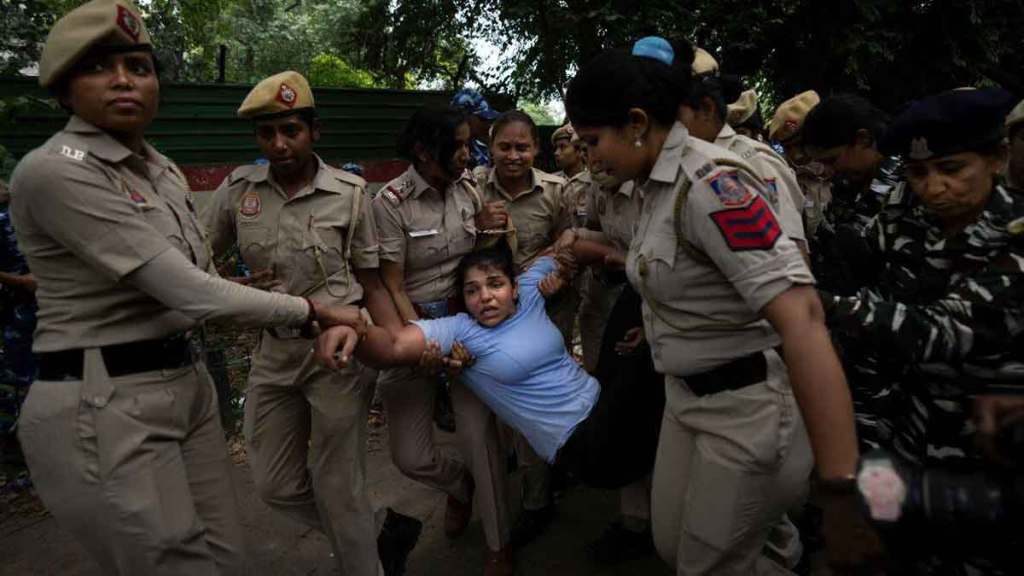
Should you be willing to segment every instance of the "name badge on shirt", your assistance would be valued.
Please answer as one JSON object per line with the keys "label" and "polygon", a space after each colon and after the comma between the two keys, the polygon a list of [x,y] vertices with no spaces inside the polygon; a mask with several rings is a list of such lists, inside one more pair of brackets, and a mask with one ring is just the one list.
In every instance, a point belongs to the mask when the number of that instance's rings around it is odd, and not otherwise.
{"label": "name badge on shirt", "polygon": [[409,231],[409,236],[412,238],[418,238],[436,235],[440,233],[438,229],[430,229],[428,230]]}

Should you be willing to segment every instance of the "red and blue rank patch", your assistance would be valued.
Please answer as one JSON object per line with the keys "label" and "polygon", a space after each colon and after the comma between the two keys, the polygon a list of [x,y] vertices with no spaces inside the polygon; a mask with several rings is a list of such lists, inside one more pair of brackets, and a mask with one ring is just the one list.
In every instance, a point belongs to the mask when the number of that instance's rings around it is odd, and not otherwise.
{"label": "red and blue rank patch", "polygon": [[763,250],[771,249],[782,234],[781,229],[771,209],[762,197],[758,196],[746,206],[728,209],[715,212],[709,215],[718,227],[730,249],[734,251]]}
{"label": "red and blue rank patch", "polygon": [[741,183],[734,173],[730,172],[721,172],[711,177],[708,181],[713,191],[721,203],[725,206],[739,206],[747,204],[750,200],[752,195],[749,189]]}

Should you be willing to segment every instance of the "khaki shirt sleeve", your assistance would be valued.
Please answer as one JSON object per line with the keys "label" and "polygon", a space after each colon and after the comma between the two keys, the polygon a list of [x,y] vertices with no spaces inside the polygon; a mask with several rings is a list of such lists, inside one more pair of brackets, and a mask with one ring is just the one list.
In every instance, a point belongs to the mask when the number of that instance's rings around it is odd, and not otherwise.
{"label": "khaki shirt sleeve", "polygon": [[407,240],[401,217],[397,207],[383,196],[379,195],[372,201],[372,212],[376,227],[377,237],[379,244],[379,259],[397,263],[404,264],[406,254]]}
{"label": "khaki shirt sleeve", "polygon": [[770,177],[774,178],[779,205],[779,216],[783,229],[790,238],[801,241],[806,242],[806,234],[804,229],[802,216],[803,202],[799,205],[794,204],[794,198],[798,197],[802,199],[803,195],[792,169],[774,159],[764,158],[763,163],[770,173]]}
{"label": "khaki shirt sleeve", "polygon": [[223,256],[237,241],[235,223],[235,210],[231,201],[230,178],[228,176],[214,192],[210,200],[203,210],[200,216],[201,221],[207,233],[212,252],[215,258]]}
{"label": "khaki shirt sleeve", "polygon": [[694,246],[706,254],[745,300],[752,311],[758,312],[775,297],[796,284],[813,284],[813,278],[794,242],[784,235],[774,213],[764,198],[758,194],[744,174],[738,172],[738,185],[744,187],[747,201],[739,206],[734,202],[725,204],[706,181],[694,182],[687,200],[685,220],[686,236]]}
{"label": "khaki shirt sleeve", "polygon": [[34,158],[32,164],[20,170],[18,201],[26,204],[27,211],[39,227],[83,261],[115,280],[119,280],[171,247],[170,242],[146,220],[144,213],[122,190],[120,182],[114,181],[102,169],[86,160],[56,159],[52,154]]}
{"label": "khaki shirt sleeve", "polygon": [[370,198],[366,195],[362,188],[357,188],[355,193],[361,195],[359,212],[356,216],[355,230],[353,234],[351,250],[351,259],[353,267],[359,269],[375,269],[379,267],[380,246],[378,241],[376,224]]}
{"label": "khaki shirt sleeve", "polygon": [[567,197],[566,188],[567,184],[555,183],[556,188],[554,197],[556,204],[556,217],[553,241],[557,240],[565,230],[573,227],[575,216],[575,206]]}

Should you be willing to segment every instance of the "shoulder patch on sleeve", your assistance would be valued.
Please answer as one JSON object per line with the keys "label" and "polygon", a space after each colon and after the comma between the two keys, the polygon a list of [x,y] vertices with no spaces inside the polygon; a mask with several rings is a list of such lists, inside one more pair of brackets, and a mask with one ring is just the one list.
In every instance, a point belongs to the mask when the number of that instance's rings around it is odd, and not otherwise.
{"label": "shoulder patch on sleeve", "polygon": [[767,250],[774,246],[782,234],[781,229],[772,211],[763,198],[758,196],[746,206],[727,209],[711,213],[710,216],[717,226],[729,248],[734,251]]}
{"label": "shoulder patch on sleeve", "polygon": [[709,177],[707,181],[712,190],[723,206],[730,207],[743,206],[749,203],[751,199],[754,195],[748,187],[740,181],[735,172],[723,170]]}

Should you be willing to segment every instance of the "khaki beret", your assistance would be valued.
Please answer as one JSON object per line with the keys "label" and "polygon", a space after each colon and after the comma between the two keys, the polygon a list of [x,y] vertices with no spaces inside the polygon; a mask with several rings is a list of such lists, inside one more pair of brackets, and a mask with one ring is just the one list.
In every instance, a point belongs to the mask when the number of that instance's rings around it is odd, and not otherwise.
{"label": "khaki beret", "polygon": [[570,142],[575,142],[579,140],[579,138],[571,124],[572,123],[568,123],[556,129],[552,135],[551,140],[552,143],[559,139],[565,138],[570,140]]}
{"label": "khaki beret", "polygon": [[62,75],[95,46],[121,47],[126,46],[152,46],[151,38],[136,7],[126,0],[92,0],[69,12],[57,21],[49,32],[39,63],[39,84],[45,88],[54,84]]}
{"label": "khaki beret", "polygon": [[731,125],[740,125],[747,121],[756,111],[758,104],[756,91],[752,89],[743,92],[736,102],[728,104],[727,109],[727,123]]}
{"label": "khaki beret", "polygon": [[249,118],[278,114],[291,111],[314,107],[314,99],[308,81],[298,72],[286,71],[265,79],[260,82],[250,91],[237,111],[238,118]]}
{"label": "khaki beret", "polygon": [[776,111],[769,127],[769,138],[782,142],[792,139],[800,130],[807,115],[820,101],[820,97],[815,91],[811,90],[802,93],[782,103]]}
{"label": "khaki beret", "polygon": [[696,76],[704,74],[717,74],[719,70],[719,65],[715,58],[709,53],[700,47],[694,46],[694,58],[692,64],[692,74]]}
{"label": "khaki beret", "polygon": [[1022,100],[1014,107],[1006,118],[1005,125],[1008,128],[1024,121],[1024,100]]}

